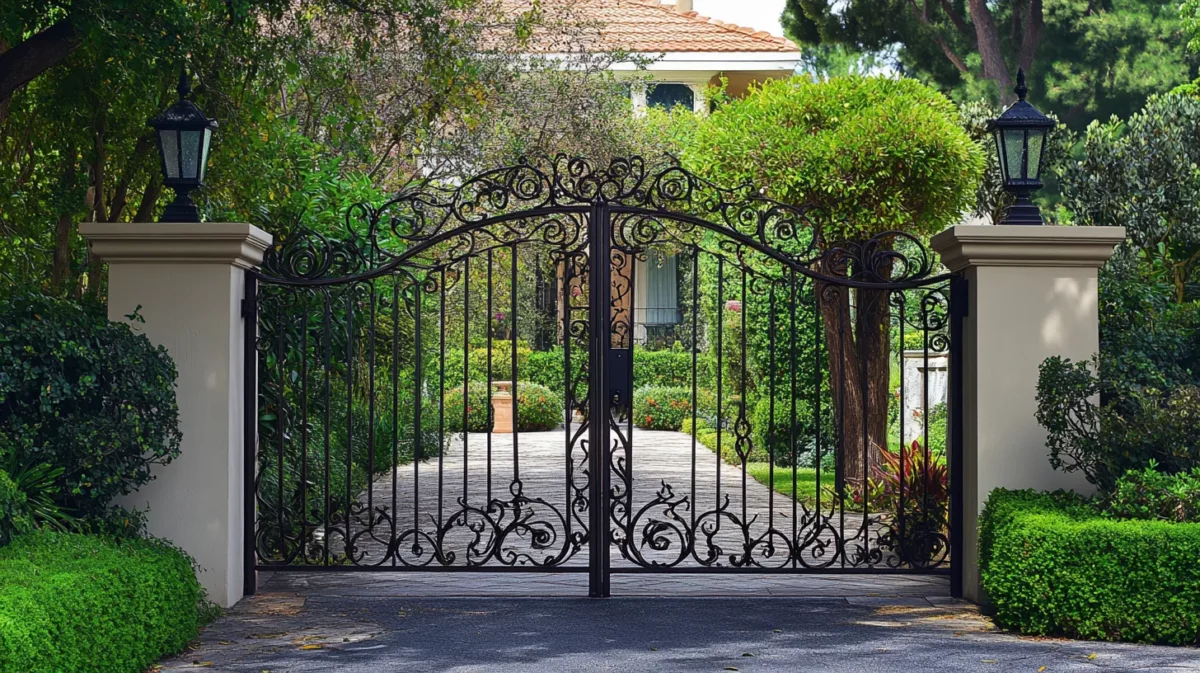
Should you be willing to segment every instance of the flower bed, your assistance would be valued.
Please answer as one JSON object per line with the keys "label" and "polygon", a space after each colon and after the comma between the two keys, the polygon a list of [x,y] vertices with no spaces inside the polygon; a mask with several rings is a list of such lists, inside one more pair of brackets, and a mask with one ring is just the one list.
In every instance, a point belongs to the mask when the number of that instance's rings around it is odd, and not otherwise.
{"label": "flower bed", "polygon": [[1060,635],[1087,639],[1188,645],[1200,642],[1200,524],[1160,521],[1112,520],[1076,495],[997,490],[991,493],[980,520],[981,583],[994,607],[997,624],[1031,635]]}
{"label": "flower bed", "polygon": [[202,593],[187,555],[162,542],[147,540],[114,541],[86,535],[40,532],[17,536],[10,545],[0,549],[0,673],[84,672],[139,673],[161,657],[182,650],[195,635],[202,622]]}

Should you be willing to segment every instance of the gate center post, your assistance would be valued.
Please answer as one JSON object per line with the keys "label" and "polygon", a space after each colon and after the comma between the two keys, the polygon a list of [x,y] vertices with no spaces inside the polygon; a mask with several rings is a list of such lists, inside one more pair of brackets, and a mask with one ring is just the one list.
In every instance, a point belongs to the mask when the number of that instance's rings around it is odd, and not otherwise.
{"label": "gate center post", "polygon": [[611,214],[607,205],[600,203],[593,205],[589,217],[589,355],[588,397],[589,449],[589,596],[593,598],[609,597],[609,557],[610,537],[609,522],[610,500],[610,480],[609,449],[610,443],[609,404],[603,391],[607,390],[607,357],[611,336],[610,322],[611,318]]}

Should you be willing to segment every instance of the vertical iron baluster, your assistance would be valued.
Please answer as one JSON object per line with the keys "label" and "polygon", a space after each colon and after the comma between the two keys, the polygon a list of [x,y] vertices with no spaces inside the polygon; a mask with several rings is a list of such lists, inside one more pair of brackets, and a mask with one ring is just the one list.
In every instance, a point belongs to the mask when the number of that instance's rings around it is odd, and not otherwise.
{"label": "vertical iron baluster", "polygon": [[391,562],[394,567],[397,562],[397,555],[392,548],[396,544],[398,517],[397,501],[399,461],[398,447],[399,439],[399,397],[398,393],[399,331],[400,301],[399,286],[396,276],[390,276],[392,283],[392,301],[391,305],[393,314],[392,335],[392,372],[391,383],[393,404],[392,409],[392,424],[393,436],[392,441],[391,488],[391,506],[390,510],[391,530],[387,554],[391,554]]}
{"label": "vertical iron baluster", "polygon": [[[776,309],[775,300],[775,284],[771,283],[769,290],[769,328],[768,332],[769,366],[770,377],[768,383],[770,399],[768,405],[768,454],[769,458],[768,519],[768,534],[774,530],[774,491],[775,451],[774,447],[775,431],[775,397],[776,393],[775,380],[777,374],[775,355],[775,313]],[[743,316],[747,308],[743,305]]]}
{"label": "vertical iron baluster", "polygon": [[693,554],[695,550],[696,530],[696,511],[699,505],[696,490],[697,428],[698,418],[698,348],[699,344],[698,329],[698,315],[700,311],[700,306],[698,293],[699,257],[699,246],[693,248],[692,259],[692,298],[691,303],[692,321],[691,366],[692,400],[691,466],[690,496],[692,500],[692,505],[689,509],[691,522],[690,530],[691,536],[690,542]]}
{"label": "vertical iron baluster", "polygon": [[[717,417],[716,422],[717,430],[715,459],[716,463],[715,508],[719,509],[721,505],[721,489],[722,443],[724,431],[723,402],[723,334],[724,312],[724,258],[718,254],[717,258],[718,276],[718,288],[716,300],[717,316],[717,368],[716,377],[717,399]],[[715,527],[719,532],[722,517],[716,516]]]}
{"label": "vertical iron baluster", "polygon": [[469,352],[470,348],[469,335],[469,307],[470,297],[469,293],[470,279],[470,256],[463,261],[463,288],[464,310],[463,333],[463,486],[462,506],[466,507],[468,500],[469,470],[468,465],[469,452],[468,441],[469,379]]}
{"label": "vertical iron baluster", "polygon": [[625,379],[628,383],[626,404],[628,408],[625,446],[624,446],[627,487],[626,491],[626,506],[627,522],[625,539],[627,544],[631,544],[634,538],[632,526],[634,510],[633,497],[634,485],[633,444],[633,390],[636,383],[633,376],[634,366],[634,355],[636,336],[636,254],[631,247],[630,253],[624,253],[628,259],[629,275],[629,303],[627,336],[628,340],[629,354]]}
{"label": "vertical iron baluster", "polygon": [[[820,285],[813,282],[813,333],[815,346],[814,351],[814,384],[815,448],[816,452],[814,460],[815,470],[815,521],[819,533],[821,521],[822,469],[822,439],[823,427],[821,415],[822,400],[821,387],[823,368],[828,359],[822,359],[821,340],[823,329],[823,321],[820,309]],[[795,273],[793,269],[793,284],[795,281]]]}
{"label": "vertical iron baluster", "polygon": [[[747,349],[746,315],[748,311],[747,300],[747,273],[744,265],[741,271],[740,352],[740,384],[739,393],[740,397],[736,436],[746,426],[746,405],[747,399],[746,390]],[[748,527],[747,502],[747,461],[749,450],[740,456],[741,464],[741,484],[742,524]],[[746,448],[737,444],[736,448]],[[748,548],[745,553],[750,554]]]}
{"label": "vertical iron baluster", "polygon": [[[284,496],[285,468],[284,460],[286,451],[285,442],[287,422],[287,404],[285,393],[287,376],[285,370],[285,336],[287,329],[283,307],[284,302],[280,300],[277,324],[278,335],[277,352],[278,399],[277,428],[278,438],[277,475],[277,521],[279,538],[278,543],[279,561],[287,561],[284,513],[285,509]],[[295,295],[295,290],[287,287],[279,293]]]}
{"label": "vertical iron baluster", "polygon": [[329,288],[321,288],[324,324],[323,337],[323,426],[323,463],[323,565],[330,565],[330,536],[332,495],[330,491],[331,487],[331,434],[332,430],[331,403],[332,337],[332,300]]}
{"label": "vertical iron baluster", "polygon": [[838,367],[840,384],[838,392],[838,432],[836,440],[837,454],[837,465],[835,482],[839,495],[839,538],[842,542],[842,548],[838,550],[841,558],[841,565],[844,569],[846,564],[845,535],[846,495],[846,471],[845,458],[847,453],[845,431],[845,399],[848,382],[845,363],[846,333],[845,325],[849,318],[849,297],[845,305],[845,315],[843,315],[841,297],[842,292],[850,293],[847,287],[830,286],[838,291],[837,300],[839,305],[838,318]]}
{"label": "vertical iron baluster", "polygon": [[493,355],[493,332],[491,326],[493,315],[493,250],[489,248],[487,252],[487,328],[485,332],[486,342],[486,376],[485,405],[487,414],[486,425],[487,434],[486,441],[486,459],[487,463],[486,476],[486,501],[489,509],[492,501],[492,428],[494,411],[491,404]]}
{"label": "vertical iron baluster", "polygon": [[[518,411],[519,391],[517,361],[517,318],[517,282],[518,266],[517,262],[518,252],[517,244],[513,244],[511,251],[511,273],[510,286],[511,314],[512,326],[510,332],[511,379],[512,385],[512,408],[513,474],[514,486],[520,483],[518,442],[519,432],[519,420]],[[520,492],[516,491],[514,495]]]}
{"label": "vertical iron baluster", "polygon": [[346,472],[345,493],[345,522],[344,543],[346,556],[353,562],[352,545],[352,522],[353,500],[351,491],[352,483],[353,435],[353,345],[354,341],[353,328],[354,321],[353,316],[354,309],[353,305],[354,285],[347,285],[346,307],[346,399],[346,421],[347,431],[345,449]]}
{"label": "vertical iron baluster", "polygon": [[901,299],[898,303],[899,319],[899,358],[900,362],[899,405],[899,438],[900,454],[898,498],[899,502],[898,520],[899,526],[899,539],[901,543],[901,561],[904,561],[903,547],[907,544],[906,529],[905,502],[905,464],[906,442],[905,433],[906,413],[905,404],[906,400],[905,381],[905,333],[906,305],[907,297],[903,291],[898,291]]}
{"label": "vertical iron baluster", "polygon": [[309,518],[307,493],[308,475],[308,437],[309,433],[308,410],[308,379],[307,356],[309,322],[308,305],[304,303],[301,310],[300,320],[302,325],[301,366],[301,391],[300,395],[301,413],[301,463],[300,476],[301,506],[300,510],[301,520],[300,524],[298,546],[303,563],[309,562],[305,540],[309,527]]}
{"label": "vertical iron baluster", "polygon": [[[866,340],[858,340],[859,358],[860,396],[860,411],[862,418],[862,470],[861,495],[863,502],[863,515],[861,528],[864,548],[869,548],[868,522],[869,518],[869,506],[868,473],[871,449],[869,439],[870,394],[868,372],[868,355],[870,339]],[[860,311],[859,316],[864,312],[868,311],[871,297],[866,291],[860,289],[855,291],[856,301]]]}
{"label": "vertical iron baluster", "polygon": [[366,525],[370,531],[369,535],[374,536],[375,519],[373,501],[375,469],[375,428],[376,412],[375,367],[376,362],[375,339],[375,323],[377,315],[377,302],[376,279],[371,279],[369,291],[370,310],[368,316],[368,384],[368,421],[367,460],[368,464],[367,475],[367,496],[368,500]]}
{"label": "vertical iron baluster", "polygon": [[[791,492],[792,528],[791,540],[793,545],[792,568],[796,567],[799,554],[797,506],[797,481],[798,477],[797,440],[796,428],[797,424],[797,348],[796,340],[797,330],[796,316],[797,312],[797,297],[796,272],[794,267],[789,267],[789,304],[790,324],[789,339],[790,417],[789,442],[791,454],[792,487]],[[820,509],[815,512],[817,522],[819,523]],[[819,433],[819,424],[816,431]]]}
{"label": "vertical iron baluster", "polygon": [[[933,290],[920,290],[926,293],[921,302],[921,311],[923,334],[923,351],[922,398],[923,444],[922,450],[924,459],[922,472],[919,476],[922,484],[922,507],[918,521],[928,521],[928,514],[930,510],[929,493],[929,470],[931,457],[930,448],[931,439],[929,435],[929,414],[931,410],[929,396],[929,384],[930,374],[929,359],[930,337],[929,330],[930,318],[928,314],[931,307],[928,302],[934,299]],[[917,456],[913,455],[914,463]]]}
{"label": "vertical iron baluster", "polygon": [[565,463],[565,499],[566,509],[564,513],[565,529],[565,539],[570,543],[573,517],[572,490],[574,471],[571,442],[572,432],[571,423],[573,414],[572,404],[570,358],[570,338],[569,331],[571,311],[570,296],[570,288],[573,276],[571,259],[567,253],[567,249],[564,244],[560,249],[562,262],[561,307],[562,315],[560,332],[563,346],[564,382],[564,424],[565,432],[564,441]]}
{"label": "vertical iron baluster", "polygon": [[420,531],[419,510],[420,506],[419,497],[420,487],[419,468],[423,455],[423,421],[422,417],[423,399],[423,359],[422,338],[423,288],[421,281],[414,281],[411,286],[413,295],[414,317],[414,387],[415,395],[414,418],[415,435],[413,467],[413,530],[415,535]]}
{"label": "vertical iron baluster", "polygon": [[446,451],[445,428],[445,384],[446,368],[445,363],[446,329],[446,268],[442,266],[440,270],[439,323],[439,386],[438,390],[439,428],[438,440],[439,442],[438,461],[437,498],[437,526],[440,533],[443,526],[444,466],[444,455]]}

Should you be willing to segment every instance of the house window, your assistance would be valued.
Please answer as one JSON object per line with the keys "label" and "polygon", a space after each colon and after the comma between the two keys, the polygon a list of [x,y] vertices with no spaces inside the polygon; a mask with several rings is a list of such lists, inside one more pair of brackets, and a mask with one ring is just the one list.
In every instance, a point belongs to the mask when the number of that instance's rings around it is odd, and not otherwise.
{"label": "house window", "polygon": [[675,324],[680,321],[678,298],[677,260],[675,255],[665,255],[661,257],[651,254],[645,265],[646,269],[645,280],[645,308],[641,322],[646,325],[662,325]]}
{"label": "house window", "polygon": [[656,85],[648,92],[647,103],[648,107],[657,107],[668,110],[678,105],[684,107],[689,111],[694,109],[694,92],[689,86],[682,84],[662,83]]}

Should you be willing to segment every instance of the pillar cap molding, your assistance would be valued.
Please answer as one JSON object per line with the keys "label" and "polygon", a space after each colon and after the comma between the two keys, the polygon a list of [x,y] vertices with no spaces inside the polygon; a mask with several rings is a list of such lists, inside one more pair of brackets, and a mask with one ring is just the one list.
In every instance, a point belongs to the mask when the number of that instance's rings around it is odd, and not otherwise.
{"label": "pillar cap molding", "polygon": [[1125,227],[1073,226],[1056,226],[956,225],[932,237],[931,247],[940,254],[944,266],[955,272],[971,267],[993,266],[1020,267],[1101,267],[1112,255],[1115,247],[1126,240]]}
{"label": "pillar cap molding", "polygon": [[274,240],[271,235],[248,223],[100,223],[90,222],[79,224],[80,234],[88,240],[91,252],[108,263],[136,264],[226,264],[242,268],[254,268],[260,265],[266,250]]}

